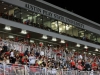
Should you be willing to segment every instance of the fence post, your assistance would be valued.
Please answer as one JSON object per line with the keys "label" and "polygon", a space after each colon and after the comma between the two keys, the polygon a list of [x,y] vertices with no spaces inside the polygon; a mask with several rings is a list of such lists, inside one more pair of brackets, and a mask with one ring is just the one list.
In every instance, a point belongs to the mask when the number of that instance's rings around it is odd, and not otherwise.
{"label": "fence post", "polygon": [[61,69],[61,75],[63,75],[63,69]]}
{"label": "fence post", "polygon": [[26,68],[27,70],[26,65],[24,65],[25,69],[24,72],[25,70],[25,75],[27,75],[26,70],[27,72]]}
{"label": "fence post", "polygon": [[45,68],[44,67],[45,71],[45,75],[47,75],[47,69]]}
{"label": "fence post", "polygon": [[5,68],[5,63],[3,63],[3,68],[4,66],[3,70],[4,68],[4,75],[6,75],[5,72],[6,71]]}

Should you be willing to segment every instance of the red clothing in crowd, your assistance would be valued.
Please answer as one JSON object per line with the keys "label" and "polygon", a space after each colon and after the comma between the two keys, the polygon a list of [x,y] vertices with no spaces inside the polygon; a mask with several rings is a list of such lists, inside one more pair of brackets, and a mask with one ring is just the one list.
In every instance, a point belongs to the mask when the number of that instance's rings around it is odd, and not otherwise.
{"label": "red clothing in crowd", "polygon": [[23,64],[28,62],[28,60],[26,59],[22,59],[22,62]]}
{"label": "red clothing in crowd", "polygon": [[5,55],[10,56],[10,52],[6,52]]}
{"label": "red clothing in crowd", "polygon": [[38,62],[37,64],[36,62],[34,66],[39,66]]}
{"label": "red clothing in crowd", "polygon": [[24,56],[24,53],[19,53],[19,56],[22,57]]}
{"label": "red clothing in crowd", "polygon": [[92,68],[93,70],[97,70],[97,63],[95,62],[92,63]]}
{"label": "red clothing in crowd", "polygon": [[30,38],[30,34],[28,34],[27,33],[26,38]]}
{"label": "red clothing in crowd", "polygon": [[41,43],[40,41],[39,46],[42,47],[43,45],[42,41]]}
{"label": "red clothing in crowd", "polygon": [[15,37],[15,41],[18,42],[19,38],[18,40],[18,37]]}
{"label": "red clothing in crowd", "polygon": [[73,59],[70,64],[71,64],[72,67],[75,66],[75,61]]}

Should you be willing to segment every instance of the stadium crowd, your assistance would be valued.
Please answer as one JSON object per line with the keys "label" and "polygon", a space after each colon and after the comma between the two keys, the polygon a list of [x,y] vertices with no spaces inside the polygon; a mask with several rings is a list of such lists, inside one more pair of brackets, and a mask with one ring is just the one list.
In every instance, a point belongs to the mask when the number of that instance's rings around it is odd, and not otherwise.
{"label": "stadium crowd", "polygon": [[17,41],[17,42],[13,40],[14,41],[7,39],[2,39],[0,36],[0,63],[12,64],[12,66],[16,64],[28,65],[26,66],[31,67],[43,67],[41,68],[45,67],[47,69],[52,69],[53,73],[56,73],[56,70],[61,69],[65,70],[63,71],[76,70],[85,71],[89,71],[93,70],[96,71],[100,70],[100,58],[96,56],[84,54],[85,53],[78,53],[71,50],[66,49],[66,47],[60,46],[44,46],[42,42],[38,43],[40,44],[31,43],[29,44],[28,42],[24,41]]}

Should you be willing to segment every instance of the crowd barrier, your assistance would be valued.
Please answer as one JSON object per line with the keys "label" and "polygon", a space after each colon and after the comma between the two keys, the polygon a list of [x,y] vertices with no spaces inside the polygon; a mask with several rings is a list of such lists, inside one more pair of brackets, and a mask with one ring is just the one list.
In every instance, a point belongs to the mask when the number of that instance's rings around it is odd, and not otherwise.
{"label": "crowd barrier", "polygon": [[0,75],[25,75],[25,66],[21,65],[17,65],[7,64],[0,64]]}
{"label": "crowd barrier", "polygon": [[42,68],[38,67],[30,66],[23,65],[19,65],[5,64],[0,64],[0,75],[100,75],[100,72],[98,71],[81,71],[75,70],[67,71],[62,69],[60,70],[53,69],[49,68],[51,69],[44,68],[40,67]]}

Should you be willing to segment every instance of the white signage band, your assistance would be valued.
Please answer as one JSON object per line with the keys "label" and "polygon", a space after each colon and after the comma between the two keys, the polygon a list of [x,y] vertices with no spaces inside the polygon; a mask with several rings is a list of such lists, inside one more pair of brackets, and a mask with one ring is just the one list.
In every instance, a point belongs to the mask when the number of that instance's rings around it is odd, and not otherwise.
{"label": "white signage band", "polygon": [[83,29],[84,28],[84,24],[81,23],[66,17],[60,15],[49,11],[36,6],[32,5],[28,3],[26,3],[25,6],[27,9],[35,12],[49,17],[56,19],[65,23],[67,23],[73,25],[74,25]]}

